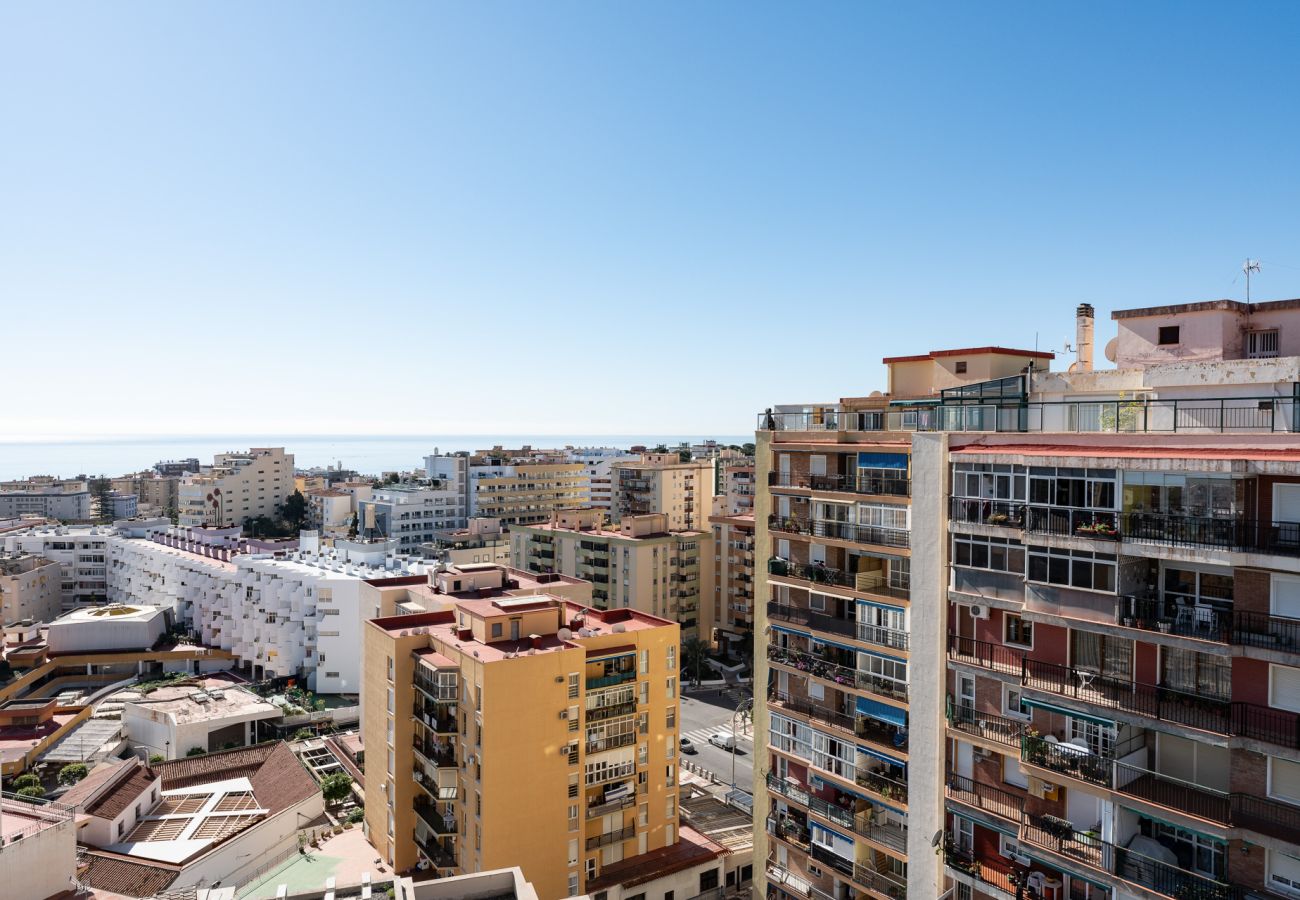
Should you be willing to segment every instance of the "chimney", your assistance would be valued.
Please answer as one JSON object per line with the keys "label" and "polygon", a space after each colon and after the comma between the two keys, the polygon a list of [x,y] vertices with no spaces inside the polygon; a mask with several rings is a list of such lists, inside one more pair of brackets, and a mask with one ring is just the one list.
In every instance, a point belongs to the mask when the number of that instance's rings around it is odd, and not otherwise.
{"label": "chimney", "polygon": [[1078,305],[1076,312],[1076,352],[1077,360],[1075,371],[1088,372],[1093,371],[1094,315],[1094,309],[1092,305],[1087,303]]}

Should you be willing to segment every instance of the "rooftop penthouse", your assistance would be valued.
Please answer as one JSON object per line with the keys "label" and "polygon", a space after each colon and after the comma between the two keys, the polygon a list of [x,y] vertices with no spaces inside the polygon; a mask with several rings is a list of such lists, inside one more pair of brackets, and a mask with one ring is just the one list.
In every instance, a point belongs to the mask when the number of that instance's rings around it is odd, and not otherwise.
{"label": "rooftop penthouse", "polygon": [[781,405],[764,411],[757,416],[758,431],[815,432],[906,432],[910,431],[1169,434],[1176,433],[1295,433],[1300,425],[1300,299],[1254,304],[1221,301],[1115,311],[1119,335],[1107,344],[1106,355],[1118,367],[1095,371],[1092,362],[1092,308],[1085,304],[1077,312],[1076,362],[1065,372],[1050,372],[1052,354],[995,347],[969,348],[883,359],[889,370],[889,390],[833,403]]}

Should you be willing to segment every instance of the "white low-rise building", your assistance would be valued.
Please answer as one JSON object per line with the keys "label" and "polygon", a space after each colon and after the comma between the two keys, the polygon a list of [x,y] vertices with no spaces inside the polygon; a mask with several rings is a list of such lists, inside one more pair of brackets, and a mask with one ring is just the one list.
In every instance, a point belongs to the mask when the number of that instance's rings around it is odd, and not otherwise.
{"label": "white low-rise building", "polygon": [[51,653],[68,653],[111,650],[120,651],[150,650],[167,629],[167,611],[161,607],[141,605],[111,604],[72,610],[49,624],[46,640]]}
{"label": "white low-rise building", "polygon": [[97,526],[60,526],[44,524],[29,530],[9,533],[0,538],[4,550],[9,553],[32,553],[60,564],[60,589],[62,610],[67,611],[83,605],[104,602],[108,595],[106,570],[108,541],[114,533],[112,528]]}
{"label": "white low-rise building", "polygon": [[147,694],[134,694],[129,689],[121,694],[123,732],[133,746],[142,747],[167,759],[180,758],[197,749],[207,752],[234,746],[245,746],[257,741],[256,722],[278,719],[284,715],[282,709],[224,678],[215,677],[200,681],[156,688]]}
{"label": "white low-rise building", "polygon": [[467,499],[461,491],[452,487],[433,487],[397,484],[374,489],[370,497],[358,502],[361,534],[373,532],[396,541],[400,553],[417,553],[421,544],[432,540],[436,532],[466,527],[467,521]]}

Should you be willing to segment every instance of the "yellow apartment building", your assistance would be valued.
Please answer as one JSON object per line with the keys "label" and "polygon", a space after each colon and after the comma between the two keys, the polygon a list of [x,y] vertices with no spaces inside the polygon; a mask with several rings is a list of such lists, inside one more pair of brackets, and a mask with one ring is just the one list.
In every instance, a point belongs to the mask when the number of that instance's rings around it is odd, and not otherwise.
{"label": "yellow apartment building", "polygon": [[632,610],[599,610],[554,596],[539,595],[458,600],[445,610],[375,619],[366,623],[364,639],[363,733],[366,749],[366,834],[386,862],[400,873],[422,865],[444,876],[519,866],[542,898],[578,895],[608,866],[676,844],[678,833],[677,779],[678,631],[676,624]]}
{"label": "yellow apartment building", "polygon": [[712,593],[702,605],[701,634],[717,644],[720,649],[738,651],[751,639],[754,625],[755,547],[755,521],[752,512],[748,514],[716,515],[710,517],[714,551],[711,564],[714,571]]}
{"label": "yellow apartment building", "polygon": [[661,513],[625,517],[614,527],[604,521],[604,509],[590,508],[557,514],[551,523],[517,527],[511,530],[511,560],[513,567],[539,573],[562,573],[592,582],[592,602],[602,608],[629,608],[676,621],[686,636],[701,635],[701,602],[713,597],[713,535],[707,530],[671,530],[667,514]]}
{"label": "yellow apartment building", "polygon": [[714,459],[701,459],[682,462],[676,453],[647,453],[638,461],[619,461],[612,465],[613,512],[620,518],[655,513],[667,514],[670,529],[687,531],[702,528],[711,510],[711,502],[714,491]]}

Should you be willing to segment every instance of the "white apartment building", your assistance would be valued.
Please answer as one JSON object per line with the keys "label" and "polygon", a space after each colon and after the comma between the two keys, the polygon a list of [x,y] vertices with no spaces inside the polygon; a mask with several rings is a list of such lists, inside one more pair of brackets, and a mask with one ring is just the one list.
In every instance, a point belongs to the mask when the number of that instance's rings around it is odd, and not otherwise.
{"label": "white apartment building", "polygon": [[31,515],[71,522],[89,521],[92,517],[91,506],[91,493],[83,482],[48,485],[37,484],[0,490],[0,519]]}
{"label": "white apartment building", "polygon": [[375,488],[368,499],[358,501],[360,534],[367,536],[377,535],[387,537],[396,542],[399,552],[416,554],[421,544],[432,541],[437,531],[463,528],[467,526],[466,498],[461,491],[453,487],[431,487],[399,484]]}
{"label": "white apartment building", "polygon": [[215,525],[222,526],[241,525],[245,520],[262,516],[275,519],[283,503],[294,490],[294,457],[281,447],[271,448],[253,448],[248,451],[217,454],[211,466],[204,466],[200,474],[184,476],[178,490],[179,524],[183,526]]}
{"label": "white apartment building", "polygon": [[610,447],[589,447],[575,448],[569,447],[564,452],[569,461],[582,464],[590,483],[590,506],[608,510],[612,508],[613,496],[612,467],[615,462],[640,460],[641,454]]}
{"label": "white apartment building", "polygon": [[114,536],[110,541],[109,595],[112,602],[169,607],[178,621],[189,624],[204,645],[226,649],[252,668],[254,678],[303,675],[310,689],[322,693],[354,693],[360,691],[360,629],[365,619],[358,597],[363,579],[420,572],[392,556],[393,542],[340,542],[332,552],[322,554],[313,543],[289,554],[245,553],[229,550],[224,536],[212,541],[197,540],[183,528],[153,526]]}
{"label": "white apartment building", "polygon": [[107,546],[113,529],[99,526],[58,526],[46,525],[22,532],[6,534],[0,541],[6,553],[31,553],[60,564],[60,590],[62,611],[68,611],[87,604],[105,602],[108,587],[106,574]]}

